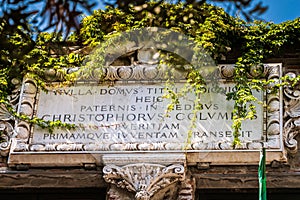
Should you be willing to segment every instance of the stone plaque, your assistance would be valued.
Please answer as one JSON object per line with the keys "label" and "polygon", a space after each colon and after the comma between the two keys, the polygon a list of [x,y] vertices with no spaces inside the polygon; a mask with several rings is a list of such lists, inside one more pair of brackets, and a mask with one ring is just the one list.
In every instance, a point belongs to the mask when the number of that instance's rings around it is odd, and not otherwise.
{"label": "stone plaque", "polygon": [[[165,84],[163,79],[164,73],[159,71],[154,65],[139,65],[135,66],[124,66],[108,67],[105,72],[105,82],[97,85],[91,76],[90,81],[70,87],[59,87],[53,83],[48,92],[41,91],[35,82],[29,79],[24,80],[21,90],[18,107],[18,112],[31,118],[38,117],[52,121],[59,120],[66,123],[75,124],[76,128],[71,130],[59,128],[51,133],[47,130],[21,120],[15,120],[15,136],[11,141],[9,165],[14,166],[21,163],[28,163],[33,166],[81,166],[85,163],[93,163],[102,164],[117,156],[120,163],[135,163],[139,160],[149,159],[151,163],[158,161],[168,164],[174,163],[174,159],[181,159],[179,163],[186,162],[190,165],[195,165],[199,162],[222,164],[235,164],[240,163],[257,164],[259,159],[259,151],[263,146],[268,149],[267,163],[274,160],[287,161],[283,147],[283,142],[287,137],[283,133],[281,89],[276,93],[253,91],[254,96],[264,104],[256,104],[255,120],[247,120],[243,122],[240,134],[241,145],[233,150],[232,143],[232,116],[233,102],[226,100],[225,92],[232,92],[234,85],[231,81],[234,65],[219,65],[219,70],[221,78],[218,91],[213,87],[208,86],[201,96],[202,109],[195,114],[195,126],[192,127],[193,112],[195,96],[192,92],[180,97],[180,103],[174,106],[167,118],[166,110],[170,100],[163,97]],[[277,81],[281,76],[281,64],[264,64],[262,70],[264,79]],[[174,86],[178,91],[185,83],[184,78],[178,78]],[[255,68],[249,72],[249,78],[257,76]]]}
{"label": "stone plaque", "polygon": [[[59,120],[65,123],[75,124],[77,128],[73,130],[56,129],[52,134],[47,129],[43,129],[36,126],[33,131],[32,143],[81,143],[85,144],[94,143],[98,146],[116,144],[141,143],[178,143],[178,151],[187,141],[188,137],[191,137],[191,143],[202,143],[206,144],[216,142],[222,142],[230,144],[233,139],[231,126],[232,124],[232,118],[233,102],[226,100],[225,92],[232,92],[234,84],[229,82],[220,82],[218,88],[208,87],[205,92],[201,95],[202,109],[193,114],[195,97],[193,93],[189,93],[184,97],[180,98],[180,103],[174,106],[174,108],[166,114],[167,106],[171,100],[164,98],[164,83],[145,83],[137,81],[129,83],[125,82],[118,82],[113,85],[104,85],[80,84],[72,87],[60,88],[50,88],[48,92],[40,91],[36,111],[37,117],[47,120],[54,121]],[[263,123],[264,115],[262,103],[256,105],[257,113],[254,120],[246,120],[243,124],[240,138],[242,142],[247,141],[261,141],[263,137]],[[261,101],[263,101],[263,93],[254,91],[254,95]],[[184,83],[175,83],[175,90],[180,90]],[[191,128],[194,116],[196,119],[195,128]],[[187,135],[191,129],[191,136]]]}

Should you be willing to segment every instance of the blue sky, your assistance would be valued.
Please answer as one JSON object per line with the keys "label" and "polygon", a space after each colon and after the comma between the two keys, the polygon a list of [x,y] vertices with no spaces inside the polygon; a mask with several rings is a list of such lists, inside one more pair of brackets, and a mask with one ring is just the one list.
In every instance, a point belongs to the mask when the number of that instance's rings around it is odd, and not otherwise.
{"label": "blue sky", "polygon": [[[267,21],[271,21],[275,23],[280,23],[288,20],[292,20],[298,17],[300,17],[300,0],[253,0],[253,3],[262,2],[264,6],[268,6],[267,10],[263,15],[259,16],[261,19]],[[217,4],[223,7],[225,3],[220,3],[222,4]]]}
{"label": "blue sky", "polygon": [[268,10],[261,16],[264,20],[269,21],[273,21],[274,23],[278,23],[289,20],[292,20],[298,17],[300,17],[300,0],[263,0],[263,2],[264,4],[269,6]]}
{"label": "blue sky", "polygon": [[[258,2],[262,2],[264,6],[268,6],[267,10],[263,15],[259,16],[262,19],[266,21],[271,21],[275,23],[280,23],[288,20],[292,20],[298,17],[300,17],[300,0],[252,0],[254,4]],[[103,9],[103,5],[98,5],[97,7]],[[225,3],[220,3],[221,7],[223,7]]]}

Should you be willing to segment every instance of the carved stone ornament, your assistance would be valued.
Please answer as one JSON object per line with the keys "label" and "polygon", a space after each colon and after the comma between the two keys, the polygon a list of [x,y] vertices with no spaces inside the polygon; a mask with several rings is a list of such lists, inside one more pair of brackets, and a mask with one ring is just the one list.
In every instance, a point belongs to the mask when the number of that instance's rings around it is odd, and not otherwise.
{"label": "carved stone ornament", "polygon": [[[81,151],[92,152],[96,151],[100,152],[119,151],[158,151],[162,150],[181,151],[185,147],[189,150],[195,151],[208,150],[232,150],[232,141],[227,140],[192,142],[187,145],[183,143],[173,142],[144,142],[140,143],[136,142],[121,143],[117,141],[108,144],[104,143],[82,143],[78,142],[74,143],[70,142],[42,143],[34,143],[29,140],[32,130],[31,125],[23,121],[16,121],[15,130],[17,134],[15,138],[13,152],[31,152],[68,151]],[[272,150],[282,150],[283,146],[282,137],[282,113],[281,90],[276,93],[267,93],[265,96],[267,107],[264,111],[264,131],[259,141],[242,141],[241,145],[238,150],[259,150],[263,146]],[[105,74],[106,80],[114,81],[123,80],[121,81],[140,80],[158,79],[162,76],[160,70],[154,65],[142,65],[140,66],[111,66],[106,69]],[[300,116],[299,108],[299,91],[288,92],[289,88],[285,88],[285,110],[284,141],[286,146],[292,150],[296,148],[294,139],[299,123],[298,116]],[[18,109],[20,113],[32,117],[35,112],[34,108],[38,100],[38,89],[34,81],[26,79],[23,83],[20,100],[20,104]],[[248,77],[256,77],[260,74],[268,80],[272,79],[278,82],[281,76],[281,64],[267,64],[252,68]],[[231,79],[234,72],[234,65],[220,65],[219,69],[222,79]]]}
{"label": "carved stone ornament", "polygon": [[[14,128],[15,122],[15,120],[13,116],[8,110],[5,104],[0,104],[0,155],[3,156],[7,156],[9,152],[12,138],[16,137],[16,132]],[[16,79],[13,79],[12,82],[15,86],[15,89],[13,90],[9,100],[11,105],[13,109],[17,109],[20,94],[20,90],[21,86],[20,85],[20,81]]]}
{"label": "carved stone ornament", "polygon": [[1,138],[0,145],[0,150],[1,156],[7,156],[9,151],[10,145],[10,139],[13,137],[14,133],[13,125],[11,122],[12,118],[13,118],[7,110],[7,109],[2,103],[0,106],[0,119],[1,117],[0,124],[0,140]]}
{"label": "carved stone ornament", "polygon": [[[120,167],[115,165],[106,165],[103,169],[104,177],[105,181],[118,187],[134,193],[134,199],[139,200],[148,200],[153,199],[157,192],[163,190],[168,187],[181,181],[184,180],[185,173],[184,166],[179,164],[175,164],[168,166],[161,165],[157,164],[141,163],[131,164]],[[111,191],[116,198],[118,191],[115,189]],[[107,198],[110,199],[115,199],[113,198]]]}
{"label": "carved stone ornament", "polygon": [[186,72],[184,73],[178,70],[170,70],[170,66],[154,64],[153,65],[147,64],[138,64],[140,65],[122,66],[109,66],[102,69],[94,69],[92,73],[85,72],[85,69],[83,69],[78,77],[79,81],[87,81],[85,80],[94,81],[99,81],[100,78],[103,77],[103,80],[110,81],[128,81],[139,80],[143,81],[167,80],[166,73],[172,73],[172,76],[176,79],[185,79],[187,74]]}
{"label": "carved stone ornament", "polygon": [[[284,128],[283,137],[284,143],[288,150],[293,154],[297,153],[297,142],[296,138],[300,130],[300,92],[299,85],[298,85],[293,88],[289,87],[285,87],[283,91],[284,91]],[[292,78],[296,78],[296,74],[292,73],[287,73],[286,75]]]}

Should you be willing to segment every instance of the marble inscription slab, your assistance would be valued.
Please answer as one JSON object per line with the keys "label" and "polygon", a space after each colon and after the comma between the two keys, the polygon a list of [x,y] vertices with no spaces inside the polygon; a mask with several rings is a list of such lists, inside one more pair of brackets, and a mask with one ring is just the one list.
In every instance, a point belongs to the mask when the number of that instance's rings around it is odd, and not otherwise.
{"label": "marble inscription slab", "polygon": [[[202,108],[196,114],[196,127],[191,129],[194,105],[194,94],[190,93],[180,99],[180,104],[175,105],[167,118],[166,113],[166,109],[170,101],[164,97],[164,83],[122,82],[120,81],[113,85],[106,85],[80,84],[72,87],[60,88],[53,88],[48,92],[40,91],[36,109],[36,116],[46,120],[54,121],[59,120],[66,123],[74,124],[78,127],[73,130],[56,129],[53,133],[49,133],[48,130],[35,126],[32,137],[31,143],[77,143],[90,144],[88,143],[100,144],[153,143],[162,143],[167,142],[184,144],[187,140],[189,132],[192,143],[218,143],[223,142],[230,144],[233,138],[232,133],[232,118],[233,102],[226,100],[225,92],[232,92],[233,88],[233,83],[227,82],[220,82],[219,89],[208,87],[205,93],[201,96]],[[262,104],[256,104],[257,112],[254,120],[248,120],[243,123],[240,139],[243,141],[258,141],[262,140],[264,111]],[[254,91],[254,95],[261,101],[263,100],[263,93]],[[178,90],[182,87],[184,83],[175,83]]]}

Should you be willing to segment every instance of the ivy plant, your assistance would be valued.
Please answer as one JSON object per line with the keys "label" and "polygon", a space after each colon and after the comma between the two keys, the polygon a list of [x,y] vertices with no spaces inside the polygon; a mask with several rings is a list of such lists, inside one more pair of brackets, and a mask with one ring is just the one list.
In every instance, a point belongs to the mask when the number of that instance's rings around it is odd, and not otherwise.
{"label": "ivy plant", "polygon": [[[253,95],[252,90],[265,90],[270,83],[260,77],[249,79],[247,75],[251,66],[260,66],[267,58],[279,56],[289,47],[300,44],[300,18],[278,24],[260,21],[246,22],[238,18],[230,16],[222,9],[205,3],[196,5],[179,3],[175,4],[163,3],[156,7],[153,12],[149,12],[146,8],[157,4],[150,2],[142,6],[133,6],[125,10],[109,7],[103,10],[97,10],[91,15],[82,19],[80,32],[72,33],[65,41],[56,33],[44,33],[36,34],[20,27],[11,28],[5,20],[0,21],[1,62],[0,67],[0,102],[9,106],[9,99],[13,86],[10,80],[20,79],[25,76],[33,78],[42,88],[52,81],[49,77],[53,75],[53,79],[59,77],[59,81],[71,83],[77,78],[73,75],[67,73],[66,69],[82,66],[85,59],[92,59],[87,57],[95,47],[109,40],[117,34],[126,31],[147,27],[160,27],[179,32],[190,38],[200,47],[207,51],[217,64],[225,62],[230,57],[235,64],[234,80],[236,93],[227,93],[227,99],[234,101],[233,120],[234,147],[239,146],[239,133],[243,121],[254,117],[256,112],[254,104],[257,100]],[[191,68],[187,82],[192,85],[196,94],[201,94],[203,81],[202,75],[197,68]],[[25,120],[47,127],[51,130],[56,126],[66,126],[62,123],[43,122],[39,119],[26,119]],[[282,85],[293,83],[293,86],[299,81],[299,77],[288,79],[284,76]],[[68,49],[75,46],[80,47],[78,51]],[[170,93],[176,101],[176,93]],[[23,117],[15,114],[15,117],[21,118]]]}

